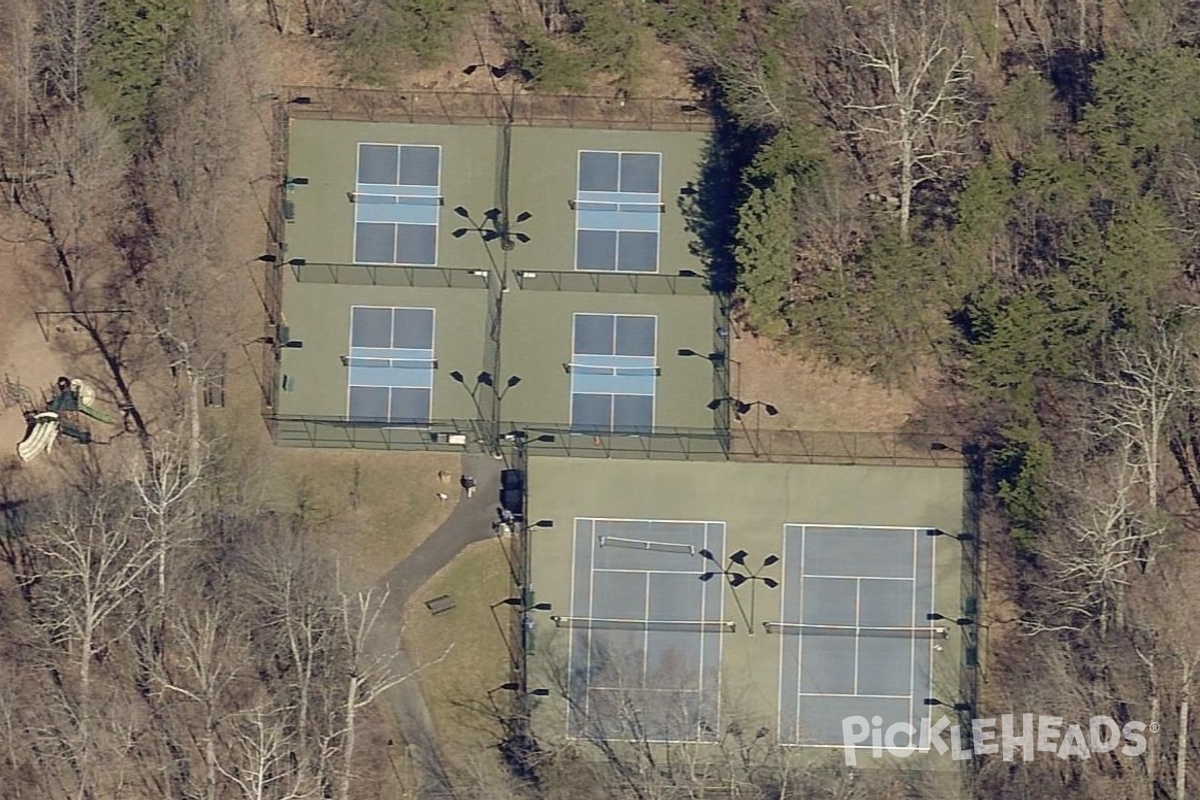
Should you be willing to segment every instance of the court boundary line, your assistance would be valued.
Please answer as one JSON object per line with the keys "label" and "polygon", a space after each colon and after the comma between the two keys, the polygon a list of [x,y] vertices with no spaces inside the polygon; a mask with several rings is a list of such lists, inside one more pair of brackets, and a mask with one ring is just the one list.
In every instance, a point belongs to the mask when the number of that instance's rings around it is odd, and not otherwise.
{"label": "court boundary line", "polygon": [[[720,526],[721,550],[725,549],[727,526],[726,520],[682,520],[575,517],[572,547],[571,608],[573,613],[577,577],[576,562],[581,523],[590,523],[591,545],[587,565],[588,573],[587,618],[625,622],[652,623],[691,622],[691,620],[650,620],[650,606],[651,576],[656,574],[671,575],[695,575],[689,570],[643,570],[596,567],[596,550],[609,535],[600,535],[598,523],[632,523],[650,526],[657,524],[691,526],[693,544],[663,543],[692,549],[690,555],[695,556],[694,526],[700,526],[701,540],[708,548],[710,526]],[[601,572],[642,574],[646,575],[644,618],[639,620],[595,617],[595,576]],[[693,695],[702,699],[709,694],[703,688],[706,635],[737,631],[731,622],[724,619],[724,591],[721,592],[720,617],[710,621],[707,617],[707,583],[701,593],[702,622],[731,625],[728,631],[699,631],[699,684],[697,689],[654,689],[646,686],[648,671],[650,627],[643,631],[643,662],[641,686],[631,690],[638,691]],[[590,695],[592,691],[630,691],[629,687],[594,686],[590,683],[594,628],[588,627],[586,636],[587,658],[584,676],[584,729],[591,728]],[[716,738],[704,735],[698,718],[692,739],[625,739],[603,736],[602,741],[619,742],[644,742],[681,744],[714,743]],[[721,668],[723,664],[723,640],[718,636],[717,686],[715,696],[716,720],[709,725],[715,731],[720,727],[721,707]],[[568,713],[565,738],[584,740],[596,738],[585,734],[573,734]],[[571,663],[574,635],[568,641],[568,668]],[[675,555],[689,555],[678,551]]]}
{"label": "court boundary line", "polygon": [[[915,716],[916,672],[916,638],[914,635],[910,644],[910,660],[909,665],[910,675],[908,683],[909,687],[908,717],[911,725],[916,722]],[[919,542],[917,530],[914,528],[912,535],[912,574],[910,619],[914,628],[917,618],[917,604],[916,585],[918,562],[918,554]],[[932,660],[929,671],[932,675]]]}
{"label": "court boundary line", "polygon": [[[807,578],[856,580],[856,609],[855,628],[861,628],[860,619],[861,581],[866,580],[887,580],[909,582],[912,596],[911,628],[917,629],[916,621],[917,607],[916,581],[918,576],[918,550],[921,532],[933,529],[928,527],[796,523],[784,522],[782,554],[786,564],[788,536],[789,529],[799,529],[801,541],[800,582]],[[912,533],[912,557],[913,565],[911,577],[893,577],[850,575],[808,574],[805,569],[807,534],[810,528],[824,528],[850,530],[869,530]],[[806,692],[801,691],[803,636],[799,636],[797,641],[796,700],[795,731],[791,742],[779,741],[782,746],[842,748],[837,744],[809,744],[799,741],[801,697],[864,697],[903,700],[906,695],[848,695]],[[909,668],[910,672],[909,715],[910,724],[919,729],[915,708],[917,690],[915,654],[918,636],[911,640]],[[781,636],[780,646],[779,687],[779,701],[777,705],[777,729],[783,734],[784,668],[784,650],[786,643]],[[932,543],[930,573],[930,603],[936,602],[938,584],[936,549],[936,538]],[[931,638],[928,644],[929,652],[928,696],[933,696],[935,639]],[[785,585],[780,597],[780,620],[786,622],[787,574],[786,570],[782,581]],[[855,689],[857,693],[859,659],[858,652],[861,637],[855,635]],[[797,606],[800,619],[803,619],[803,589]],[[909,752],[929,752],[929,748],[899,748]],[[932,722],[932,708],[924,716]],[[870,747],[855,746],[855,749],[870,749]]]}
{"label": "court boundary line", "polygon": [[[700,648],[698,670],[698,691],[702,703],[703,701],[703,691],[705,676],[705,661],[704,657],[707,643],[706,633],[701,631],[699,644]],[[701,612],[700,616],[702,620],[707,619],[708,584],[704,584],[701,590]],[[704,523],[702,539],[703,547],[707,550],[709,546],[708,537],[709,523]],[[692,732],[698,739],[700,735],[700,722],[697,718],[694,723],[696,730]]]}
{"label": "court boundary line", "polygon": [[[580,519],[576,518],[573,526],[571,551],[572,555],[570,585],[571,591],[569,609],[573,614],[576,596],[576,583],[578,575],[578,544]],[[567,679],[568,693],[570,693],[575,636],[573,632],[568,635],[567,651],[568,655],[567,664],[568,674]],[[573,708],[574,702],[568,698],[568,711],[565,722],[565,732],[568,738],[571,734],[571,721],[572,713],[579,713]],[[584,702],[586,709],[586,688]]]}
{"label": "court boundary line", "polygon": [[[718,656],[716,698],[716,719],[713,728],[715,737],[708,741],[716,742],[715,732],[721,728],[723,683],[722,677],[724,662],[723,657],[724,638],[718,638]],[[724,520],[705,522],[706,540],[707,541],[708,524],[718,524],[720,528],[721,545],[720,549],[723,555],[727,548],[728,530],[727,524]],[[719,619],[725,619],[725,596],[724,583],[722,583],[719,595]]]}
{"label": "court boundary line", "polygon": [[[783,730],[784,686],[785,642],[781,637],[779,645],[777,698],[776,711],[776,729],[782,738]],[[782,568],[779,606],[781,619],[786,602],[787,591],[790,584],[786,567],[789,563],[787,559],[787,547],[788,541],[787,528],[785,523],[782,537],[781,554]]]}
{"label": "court boundary line", "polygon": [[855,698],[859,697],[877,699],[894,699],[898,700],[911,699],[911,695],[895,695],[847,693],[800,692],[801,696],[818,697],[828,697]]}
{"label": "court boundary line", "polygon": [[695,575],[695,571],[677,570],[659,570],[637,569],[615,568],[602,568],[596,567],[593,572],[618,573],[649,574],[656,574],[671,575],[675,574],[686,575]]}
{"label": "court boundary line", "polygon": [[897,581],[912,581],[916,578],[903,576],[895,577],[873,576],[840,575],[826,574],[802,574],[801,578],[837,579],[848,580],[855,580],[859,581],[864,580]]}

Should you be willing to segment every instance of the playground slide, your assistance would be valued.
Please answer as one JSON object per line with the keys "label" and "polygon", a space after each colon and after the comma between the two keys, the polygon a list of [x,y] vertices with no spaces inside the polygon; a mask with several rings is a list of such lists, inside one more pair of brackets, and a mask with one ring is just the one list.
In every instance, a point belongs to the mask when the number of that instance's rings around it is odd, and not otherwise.
{"label": "playground slide", "polygon": [[58,434],[59,426],[58,414],[54,412],[42,412],[34,416],[36,422],[28,437],[18,445],[18,454],[22,461],[28,462],[42,453],[50,451]]}
{"label": "playground slide", "polygon": [[72,379],[70,386],[77,399],[79,412],[99,421],[108,424],[115,424],[115,418],[99,410],[94,407],[96,396],[94,388],[78,379]]}

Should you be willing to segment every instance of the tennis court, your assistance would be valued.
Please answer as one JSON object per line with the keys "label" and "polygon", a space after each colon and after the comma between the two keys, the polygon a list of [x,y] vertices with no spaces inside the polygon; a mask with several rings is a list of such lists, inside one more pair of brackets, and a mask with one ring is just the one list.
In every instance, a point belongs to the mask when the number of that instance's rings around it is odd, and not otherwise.
{"label": "tennis court", "polygon": [[567,735],[616,741],[713,741],[720,730],[720,677],[722,633],[735,631],[735,625],[723,618],[723,583],[697,581],[700,549],[724,551],[725,527],[724,522],[576,518],[573,539],[573,568],[569,616],[553,617],[556,626],[569,630]]}
{"label": "tennis court", "polygon": [[[938,643],[946,638],[946,629],[927,617],[934,610],[936,532],[918,528],[891,528],[787,524],[784,531],[783,586],[778,620],[763,624],[768,633],[780,635],[779,730],[781,744],[843,746],[842,720],[849,716],[882,717],[882,728],[905,721],[919,730],[921,717],[930,711],[923,700],[931,695],[934,660],[944,648]],[[896,741],[898,746],[916,746],[902,735]]]}

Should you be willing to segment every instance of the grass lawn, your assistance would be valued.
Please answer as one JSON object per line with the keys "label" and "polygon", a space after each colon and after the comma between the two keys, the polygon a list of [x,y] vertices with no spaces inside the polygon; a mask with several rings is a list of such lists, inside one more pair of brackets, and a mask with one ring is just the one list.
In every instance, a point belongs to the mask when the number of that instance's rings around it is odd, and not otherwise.
{"label": "grass lawn", "polygon": [[449,515],[459,494],[455,488],[450,490],[451,500],[442,504],[436,496],[441,487],[436,474],[443,469],[458,479],[460,459],[453,455],[430,453],[310,450],[273,447],[264,465],[267,505],[289,510],[302,510],[317,541],[338,558],[343,576],[349,585],[359,587],[372,585],[418,546]]}
{"label": "grass lawn", "polygon": [[[451,642],[454,646],[443,662],[422,672],[419,681],[440,740],[450,755],[474,753],[496,743],[499,729],[488,717],[489,691],[511,680],[508,644],[510,607],[500,605],[493,616],[492,605],[511,593],[511,579],[498,539],[472,545],[433,577],[410,603],[405,614],[404,639],[417,664],[436,659]],[[445,594],[451,595],[457,607],[434,617],[422,601]],[[496,703],[508,703],[512,698],[508,692],[495,692]]]}

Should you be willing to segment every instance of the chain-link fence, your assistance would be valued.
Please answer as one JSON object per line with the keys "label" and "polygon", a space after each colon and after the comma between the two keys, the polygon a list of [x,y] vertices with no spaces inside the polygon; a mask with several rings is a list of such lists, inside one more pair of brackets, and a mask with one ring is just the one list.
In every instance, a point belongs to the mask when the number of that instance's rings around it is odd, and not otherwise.
{"label": "chain-link fence", "polygon": [[420,427],[402,426],[384,421],[349,420],[339,417],[272,415],[278,444],[290,446],[328,447],[455,452],[495,452],[496,448],[522,447],[531,455],[577,457],[720,461],[725,460],[820,464],[886,464],[900,466],[963,467],[963,460],[951,437],[937,434],[816,431],[740,430],[728,434],[716,428],[657,427],[648,432],[630,433],[594,432],[573,428],[569,425],[504,421],[498,426],[476,419],[438,419]]}
{"label": "chain-link fence", "polygon": [[443,124],[494,125],[511,121],[514,125],[548,127],[572,127],[626,130],[674,130],[703,131],[711,128],[711,119],[697,101],[688,99],[537,95],[513,91],[474,92],[407,91],[383,89],[358,89],[306,86],[286,88],[284,97],[290,117],[305,118]]}

